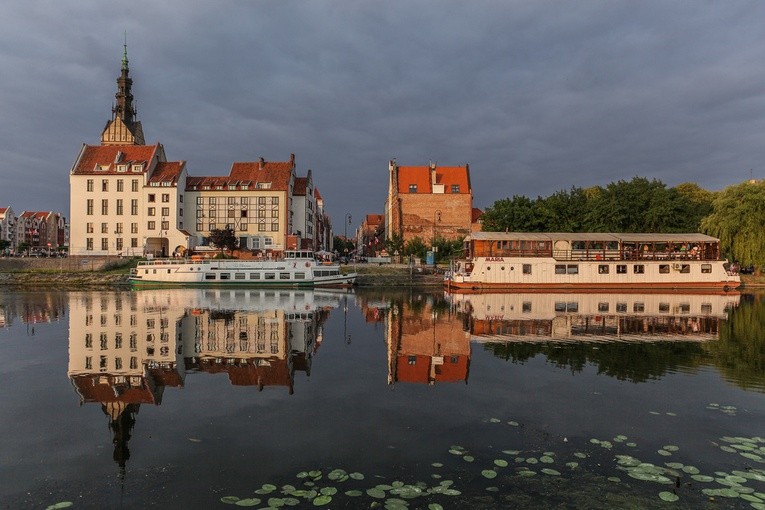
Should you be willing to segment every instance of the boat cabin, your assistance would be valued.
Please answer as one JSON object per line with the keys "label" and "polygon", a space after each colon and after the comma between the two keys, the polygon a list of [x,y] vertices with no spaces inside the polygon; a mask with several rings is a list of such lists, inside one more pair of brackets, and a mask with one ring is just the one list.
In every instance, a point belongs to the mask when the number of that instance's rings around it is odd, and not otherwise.
{"label": "boat cabin", "polygon": [[552,257],[558,260],[574,261],[589,260],[720,260],[719,240],[713,237],[697,233],[679,233],[667,234],[645,233],[521,233],[499,232],[476,232],[466,238],[464,247],[466,260],[482,257]]}

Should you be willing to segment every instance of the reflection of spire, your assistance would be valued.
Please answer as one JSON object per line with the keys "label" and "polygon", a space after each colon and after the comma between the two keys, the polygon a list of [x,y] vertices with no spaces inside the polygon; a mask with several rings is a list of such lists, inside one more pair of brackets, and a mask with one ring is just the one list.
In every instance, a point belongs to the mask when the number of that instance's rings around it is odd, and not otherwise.
{"label": "reflection of spire", "polygon": [[113,458],[119,467],[119,472],[120,480],[124,481],[126,463],[130,457],[130,452],[128,447],[128,443],[131,437],[131,431],[135,424],[135,420],[134,416],[140,408],[140,404],[128,404],[119,401],[102,403],[102,410],[109,418],[109,429],[113,432],[113,437],[112,441],[114,445]]}

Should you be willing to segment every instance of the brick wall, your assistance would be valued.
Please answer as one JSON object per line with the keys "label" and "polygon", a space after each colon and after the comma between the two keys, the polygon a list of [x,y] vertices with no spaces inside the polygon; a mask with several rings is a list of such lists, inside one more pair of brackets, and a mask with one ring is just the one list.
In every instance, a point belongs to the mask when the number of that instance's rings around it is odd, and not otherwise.
{"label": "brick wall", "polygon": [[[403,237],[405,242],[417,237],[428,243],[434,238],[434,219],[435,217],[435,237],[440,238],[455,239],[464,237],[469,233],[471,225],[472,205],[472,197],[468,194],[426,194],[399,194],[403,216]],[[439,223],[437,211],[441,211]]]}

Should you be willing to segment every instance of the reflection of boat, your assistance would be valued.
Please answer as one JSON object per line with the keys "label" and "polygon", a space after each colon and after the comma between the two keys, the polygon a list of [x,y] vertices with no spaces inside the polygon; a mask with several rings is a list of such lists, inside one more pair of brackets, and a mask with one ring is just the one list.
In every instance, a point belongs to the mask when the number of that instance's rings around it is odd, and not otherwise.
{"label": "reflection of boat", "polygon": [[286,251],[283,259],[166,259],[141,261],[131,273],[130,280],[133,284],[207,285],[235,285],[255,287],[299,287],[350,286],[355,282],[356,273],[342,274],[339,265],[323,263],[315,259],[313,251]]}
{"label": "reflection of boat", "polygon": [[713,289],[734,289],[740,285],[740,278],[734,268],[726,268],[726,261],[721,258],[718,239],[701,234],[549,233],[476,232],[465,240],[465,259],[456,263],[445,278],[445,284],[450,291],[461,292],[501,290],[562,289]]}
{"label": "reflection of boat", "polygon": [[684,340],[705,340],[718,338],[720,321],[725,320],[730,309],[738,305],[739,294],[670,294],[590,293],[586,294],[566,293],[534,293],[530,294],[508,293],[454,294],[447,296],[457,312],[463,313],[463,319],[473,341],[525,341],[576,340],[639,340],[680,338]]}

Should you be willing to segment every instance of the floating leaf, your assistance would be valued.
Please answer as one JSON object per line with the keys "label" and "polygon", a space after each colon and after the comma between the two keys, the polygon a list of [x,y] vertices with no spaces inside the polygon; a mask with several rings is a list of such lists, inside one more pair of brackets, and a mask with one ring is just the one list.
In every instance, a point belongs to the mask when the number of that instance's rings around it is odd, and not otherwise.
{"label": "floating leaf", "polygon": [[321,495],[313,499],[313,502],[314,506],[322,506],[327,504],[331,502],[332,501],[332,497],[327,495]]}
{"label": "floating leaf", "polygon": [[318,492],[323,495],[334,495],[337,493],[337,489],[334,487],[324,487]]}
{"label": "floating leaf", "polygon": [[439,468],[443,467],[443,464],[438,462],[435,462],[430,465],[433,467]]}
{"label": "floating leaf", "polygon": [[663,501],[672,502],[679,500],[678,496],[672,492],[667,491],[663,491],[659,493],[659,496]]}
{"label": "floating leaf", "polygon": [[380,489],[376,488],[371,488],[366,490],[366,492],[370,497],[378,499],[382,499],[386,496],[384,491]]}
{"label": "floating leaf", "polygon": [[518,450],[502,450],[502,453],[514,456],[519,454],[521,452]]}
{"label": "floating leaf", "polygon": [[464,460],[467,462],[472,462],[475,460],[473,456],[468,455],[464,455],[466,456],[463,456],[463,460]]}
{"label": "floating leaf", "polygon": [[491,418],[490,417],[489,422],[494,423],[500,423],[501,421],[500,419],[496,418]]}
{"label": "floating leaf", "polygon": [[536,464],[538,463],[538,459],[531,457],[526,459],[526,462],[530,464]]}
{"label": "floating leaf", "polygon": [[63,501],[56,503],[47,507],[46,506],[46,510],[55,510],[72,507],[73,506],[73,502],[69,501]]}
{"label": "floating leaf", "polygon": [[699,474],[700,470],[697,468],[693,466],[684,466],[682,469],[684,472],[692,475]]}
{"label": "floating leaf", "polygon": [[672,454],[668,451],[661,449],[657,451],[658,454],[664,456],[671,456]]}
{"label": "floating leaf", "polygon": [[527,477],[535,476],[536,474],[536,472],[531,470],[523,470],[518,473],[520,476]]}
{"label": "floating leaf", "polygon": [[666,445],[662,447],[664,450],[672,452],[675,452],[679,450],[679,447],[674,445]]}
{"label": "floating leaf", "polygon": [[710,476],[706,475],[697,474],[691,476],[692,479],[698,482],[706,483],[714,481],[714,478]]}
{"label": "floating leaf", "polygon": [[553,476],[559,476],[561,473],[558,471],[553,469],[547,468],[545,468],[540,471],[543,473]]}
{"label": "floating leaf", "polygon": [[246,507],[255,506],[261,503],[261,499],[257,498],[244,498],[246,499],[241,499],[236,502],[235,505],[240,506]]}
{"label": "floating leaf", "polygon": [[500,459],[496,459],[495,461],[494,459],[494,464],[499,467],[506,467],[508,466],[508,462],[506,460]]}
{"label": "floating leaf", "polygon": [[359,497],[363,495],[362,491],[358,490],[350,490],[343,493],[347,496],[352,497]]}
{"label": "floating leaf", "polygon": [[[221,502],[228,504],[233,504],[240,500],[240,498],[236,496],[226,496],[221,498]],[[46,510],[51,510],[58,507],[53,506],[49,506]]]}
{"label": "floating leaf", "polygon": [[677,416],[677,414],[673,412],[666,412],[666,415],[671,416]]}
{"label": "floating leaf", "polygon": [[507,421],[508,425],[515,426],[515,427],[519,426],[519,423],[515,421]]}
{"label": "floating leaf", "polygon": [[269,498],[267,502],[269,506],[270,507],[275,508],[279,508],[285,505],[284,499],[280,498]]}
{"label": "floating leaf", "polygon": [[362,473],[356,472],[354,472],[349,474],[349,477],[355,480],[362,480],[364,479],[364,475]]}
{"label": "floating leaf", "polygon": [[428,510],[443,510],[443,508],[440,504],[436,503],[432,503],[428,505]]}
{"label": "floating leaf", "polygon": [[554,459],[550,456],[546,455],[543,455],[539,460],[543,463],[549,464],[550,463],[554,463]]}
{"label": "floating leaf", "polygon": [[486,469],[481,472],[484,477],[488,479],[492,479],[496,477],[497,476],[497,472],[493,470]]}
{"label": "floating leaf", "polygon": [[615,483],[620,483],[621,481],[622,480],[618,477],[612,476],[613,477],[608,477],[608,480]]}
{"label": "floating leaf", "polygon": [[685,466],[681,463],[673,462],[668,462],[670,463],[665,463],[666,466],[669,467],[673,469],[683,469],[684,467]]}
{"label": "floating leaf", "polygon": [[634,442],[629,442],[625,443],[627,445],[625,446],[631,447],[635,447],[638,445]]}
{"label": "floating leaf", "polygon": [[575,452],[573,455],[578,458],[584,459],[588,457],[587,456],[585,453],[579,452]]}
{"label": "floating leaf", "polygon": [[297,506],[299,503],[300,505],[300,500],[299,500],[295,498],[286,498],[283,500],[285,505],[290,506]]}
{"label": "floating leaf", "polygon": [[570,462],[566,463],[566,466],[572,469],[574,469],[578,467],[579,463],[577,462]]}
{"label": "floating leaf", "polygon": [[489,486],[491,487],[486,487],[485,490],[491,492],[499,492],[499,488],[495,486]]}

